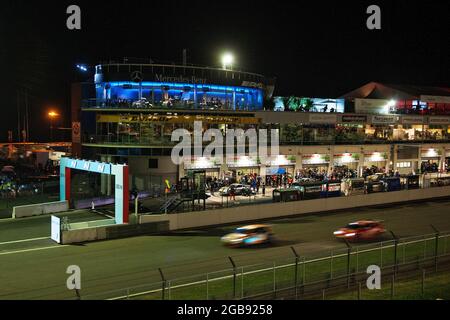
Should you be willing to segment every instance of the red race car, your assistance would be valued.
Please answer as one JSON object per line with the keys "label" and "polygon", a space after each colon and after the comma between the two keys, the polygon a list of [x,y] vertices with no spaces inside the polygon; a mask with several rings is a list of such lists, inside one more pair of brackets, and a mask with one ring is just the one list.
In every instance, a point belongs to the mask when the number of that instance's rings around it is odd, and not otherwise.
{"label": "red race car", "polygon": [[384,227],[380,221],[365,220],[363,221],[359,221],[350,223],[345,227],[338,230],[333,233],[337,238],[345,239],[349,240],[370,239],[377,237],[382,234],[386,231]]}

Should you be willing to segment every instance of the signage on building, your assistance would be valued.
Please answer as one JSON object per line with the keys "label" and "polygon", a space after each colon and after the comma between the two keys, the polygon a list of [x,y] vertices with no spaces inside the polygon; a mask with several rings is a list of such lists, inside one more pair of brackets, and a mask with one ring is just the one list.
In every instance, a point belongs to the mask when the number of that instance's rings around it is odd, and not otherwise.
{"label": "signage on building", "polygon": [[402,116],[401,119],[401,123],[404,124],[423,124],[424,122],[424,117],[420,116]]}
{"label": "signage on building", "polygon": [[382,99],[363,99],[355,98],[355,113],[370,114],[391,114],[391,109],[396,105],[393,101]]}
{"label": "signage on building", "polygon": [[232,161],[228,161],[227,159],[227,163],[228,167],[232,168],[236,168],[243,167],[241,168],[250,167],[258,167],[258,163],[257,159],[252,158],[248,156],[240,156],[236,158],[234,162]]}
{"label": "signage on building", "polygon": [[81,135],[80,130],[81,132],[80,123],[81,122],[72,122],[72,142],[75,143],[81,143]]}
{"label": "signage on building", "polygon": [[216,169],[220,168],[221,164],[216,161],[218,160],[202,157],[198,158],[193,158],[189,161],[184,162],[184,167],[186,170],[201,169]]}
{"label": "signage on building", "polygon": [[367,121],[367,116],[363,115],[342,115],[341,118],[341,123],[366,123]]}
{"label": "signage on building", "polygon": [[442,151],[438,149],[430,148],[428,149],[422,149],[421,152],[421,158],[438,158],[442,155]]}
{"label": "signage on building", "polygon": [[449,124],[450,122],[450,117],[429,117],[429,121],[428,119],[429,124]]}
{"label": "signage on building", "polygon": [[144,79],[143,78],[142,72],[138,71],[133,71],[130,76],[130,77],[133,82],[140,82]]}
{"label": "signage on building", "polygon": [[367,162],[379,162],[386,161],[388,158],[388,154],[385,152],[374,152],[370,153],[365,153],[364,156],[364,161]]}
{"label": "signage on building", "polygon": [[431,103],[443,103],[450,104],[450,96],[437,96],[425,95],[421,95],[420,98],[421,101]]}
{"label": "signage on building", "polygon": [[396,116],[380,115],[375,115],[373,116],[372,117],[372,123],[375,124],[394,124],[397,122],[397,118]]}
{"label": "signage on building", "polygon": [[334,157],[333,162],[335,166],[338,166],[343,165],[349,163],[355,163],[359,162],[360,156],[360,154],[358,153],[346,153],[342,154],[338,154],[334,155]]}
{"label": "signage on building", "polygon": [[337,116],[332,114],[315,114],[313,113],[309,115],[309,122],[312,123],[319,123],[332,124],[336,124],[337,120]]}
{"label": "signage on building", "polygon": [[266,164],[266,165],[271,166],[284,166],[295,165],[295,163],[296,157],[292,155],[279,155],[277,156],[271,156],[268,160]]}
{"label": "signage on building", "polygon": [[71,159],[66,162],[66,167],[73,169],[75,169],[98,173],[111,174],[111,164],[94,161],[83,160],[75,159]]}
{"label": "signage on building", "polygon": [[325,154],[312,154],[310,155],[303,155],[302,158],[302,164],[306,165],[311,164],[327,164],[330,162],[330,158],[329,155]]}
{"label": "signage on building", "polygon": [[241,85],[241,86],[246,87],[252,87],[257,88],[264,89],[264,84],[260,83],[257,83],[248,81],[243,81]]}
{"label": "signage on building", "polygon": [[179,76],[166,76],[162,74],[155,74],[155,80],[160,82],[179,83],[200,84],[205,84],[207,83],[207,79],[203,78],[198,78],[194,76],[187,77]]}

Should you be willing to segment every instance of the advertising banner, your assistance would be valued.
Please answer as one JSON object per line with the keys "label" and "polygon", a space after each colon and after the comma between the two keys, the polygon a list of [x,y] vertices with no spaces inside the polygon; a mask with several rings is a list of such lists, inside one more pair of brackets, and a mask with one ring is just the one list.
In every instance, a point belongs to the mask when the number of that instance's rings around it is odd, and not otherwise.
{"label": "advertising banner", "polygon": [[75,143],[81,143],[80,124],[80,122],[72,122],[72,142]]}
{"label": "advertising banner", "polygon": [[61,158],[61,161],[65,161],[65,166],[72,169],[75,169],[98,173],[111,174],[111,164],[93,161],[75,159]]}
{"label": "advertising banner", "polygon": [[424,117],[420,116],[402,116],[401,119],[401,123],[404,124],[423,124],[424,122]]}
{"label": "advertising banner", "polygon": [[185,161],[184,164],[184,168],[188,170],[199,169],[220,169],[221,165],[219,162],[219,159],[211,158],[206,158],[203,157],[199,158],[192,158],[191,161]]}
{"label": "advertising banner", "polygon": [[343,113],[345,108],[345,99],[316,98],[306,97],[295,97],[297,96],[283,97],[278,96],[274,98],[274,111],[288,111],[311,112],[336,113]]}
{"label": "advertising banner", "polygon": [[421,101],[431,103],[443,103],[450,104],[450,97],[448,96],[435,96],[425,95],[421,95],[420,98]]}
{"label": "advertising banner", "polygon": [[330,161],[330,156],[326,154],[311,154],[309,155],[303,155],[302,158],[302,164],[304,165],[308,165],[308,164],[312,165],[319,164],[328,164]]}
{"label": "advertising banner", "polygon": [[342,123],[366,123],[367,121],[367,116],[365,115],[342,115],[340,118],[339,122]]}
{"label": "advertising banner", "polygon": [[382,162],[387,160],[388,158],[388,154],[385,152],[372,152],[370,153],[365,153],[364,156],[364,162]]}
{"label": "advertising banner", "polygon": [[333,114],[310,114],[309,117],[309,122],[312,123],[316,123],[335,124],[337,121],[337,116]]}
{"label": "advertising banner", "polygon": [[362,99],[356,98],[355,101],[355,113],[368,114],[390,114],[391,108],[395,106],[395,104],[393,101],[382,99]]}
{"label": "advertising banner", "polygon": [[393,124],[397,123],[397,116],[378,115],[374,115],[373,117],[372,115],[372,124]]}
{"label": "advertising banner", "polygon": [[350,163],[358,163],[360,159],[360,154],[358,153],[350,154],[352,153],[348,153],[344,154],[340,154],[334,155],[334,159],[333,164],[336,166],[341,166]]}
{"label": "advertising banner", "polygon": [[450,124],[450,117],[441,117],[437,116],[435,117],[431,116],[430,118],[429,116],[428,123],[431,124]]}

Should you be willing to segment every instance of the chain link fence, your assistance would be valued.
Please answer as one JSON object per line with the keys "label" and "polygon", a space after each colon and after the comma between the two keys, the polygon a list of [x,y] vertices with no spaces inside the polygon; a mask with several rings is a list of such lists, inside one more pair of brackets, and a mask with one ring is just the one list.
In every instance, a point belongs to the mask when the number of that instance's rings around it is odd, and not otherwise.
{"label": "chain link fence", "polygon": [[445,263],[450,262],[450,232],[444,232],[438,233],[397,239],[375,243],[369,243],[362,245],[340,249],[310,257],[298,255],[294,247],[292,256],[280,257],[274,261],[251,265],[237,265],[230,257],[230,268],[183,277],[166,278],[161,270],[161,281],[93,295],[81,295],[81,299],[157,299],[190,300],[239,299],[268,298],[273,299],[282,298],[294,299],[305,298],[324,298],[330,293],[331,288],[353,288],[364,279],[363,286],[368,276],[366,271],[369,266],[374,265],[379,266],[383,271],[383,275],[392,275],[397,276],[404,273],[415,272],[427,266],[437,272],[439,264],[445,267]]}

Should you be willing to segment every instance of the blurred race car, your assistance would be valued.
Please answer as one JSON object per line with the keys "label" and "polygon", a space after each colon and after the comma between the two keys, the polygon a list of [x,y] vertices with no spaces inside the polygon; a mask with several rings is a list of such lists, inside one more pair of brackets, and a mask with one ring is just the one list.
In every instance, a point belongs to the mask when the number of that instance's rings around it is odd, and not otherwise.
{"label": "blurred race car", "polygon": [[343,239],[351,240],[368,239],[372,239],[382,234],[386,231],[384,227],[380,221],[366,220],[362,220],[364,221],[359,221],[350,223],[345,227],[338,230],[333,233],[335,237]]}
{"label": "blurred race car", "polygon": [[270,243],[273,239],[273,233],[271,227],[268,225],[260,224],[255,225],[251,225],[245,226],[238,228],[232,233],[226,235],[221,238],[222,244],[230,246],[247,246],[261,244],[266,243]]}

